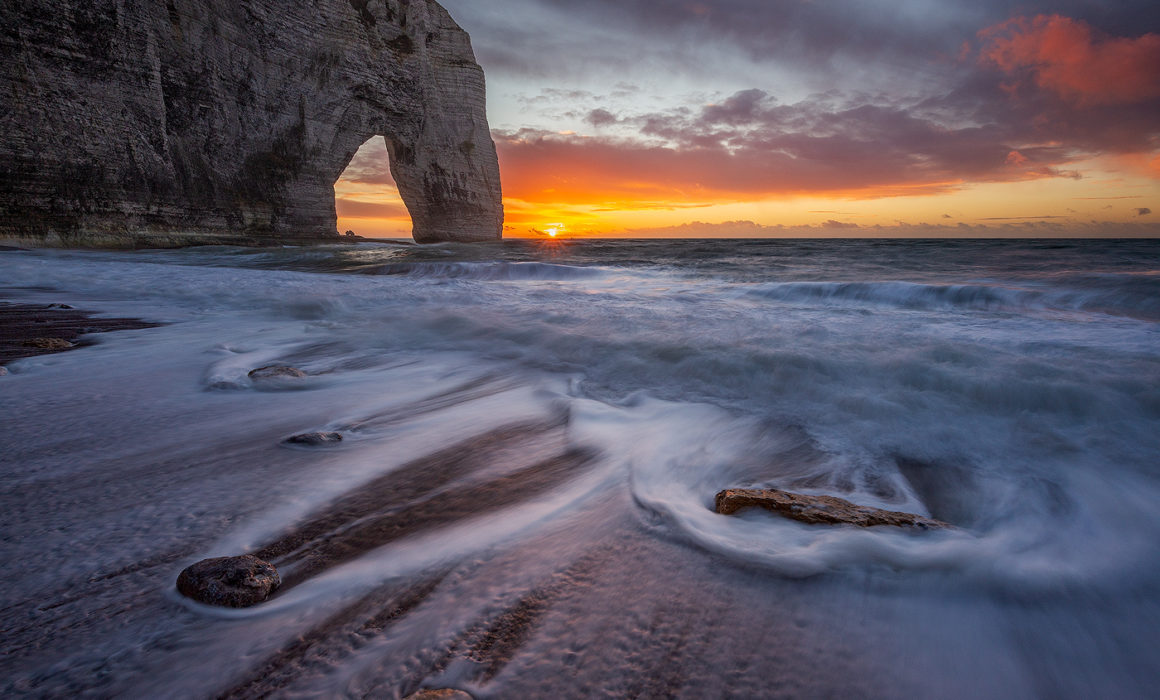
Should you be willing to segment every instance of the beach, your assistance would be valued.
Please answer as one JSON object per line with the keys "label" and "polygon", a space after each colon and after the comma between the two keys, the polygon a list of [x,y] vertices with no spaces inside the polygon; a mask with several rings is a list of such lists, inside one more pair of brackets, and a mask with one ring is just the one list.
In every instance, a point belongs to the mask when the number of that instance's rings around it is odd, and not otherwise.
{"label": "beach", "polygon": [[[1160,642],[1160,429],[1160,246],[1154,241],[591,241],[422,245],[387,242],[342,246],[124,251],[0,250],[0,300],[90,332],[65,352],[6,359],[0,380],[1,474],[0,692],[7,696],[226,697],[404,697],[421,688],[459,688],[478,698],[553,697],[1148,697],[1158,679],[1153,651]],[[753,509],[727,516],[713,512],[714,494],[729,488],[778,488],[939,519],[955,527],[934,532],[805,524]],[[277,566],[284,583],[266,602],[242,610],[202,605],[176,592],[177,574],[200,559],[253,553]],[[335,444],[286,444],[293,436],[315,432],[340,434]],[[302,376],[250,376],[268,366],[295,367]]]}

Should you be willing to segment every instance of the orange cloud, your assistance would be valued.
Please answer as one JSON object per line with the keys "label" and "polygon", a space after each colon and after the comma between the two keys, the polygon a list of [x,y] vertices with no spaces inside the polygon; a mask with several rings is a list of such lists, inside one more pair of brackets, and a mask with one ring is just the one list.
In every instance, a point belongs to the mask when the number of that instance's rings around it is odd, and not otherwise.
{"label": "orange cloud", "polygon": [[[594,138],[496,134],[496,139],[504,180],[505,196],[531,203],[580,205],[620,211],[694,208],[711,203],[748,201],[822,193],[840,197],[871,198],[943,193],[959,187],[963,180],[947,173],[907,173],[911,164],[905,155],[871,157],[843,154],[841,144],[833,146],[834,157],[827,151],[812,158],[796,157],[770,148],[731,152],[725,149],[656,146],[637,142],[612,142]],[[991,159],[1001,165],[1006,150]]]}
{"label": "orange cloud", "polygon": [[1085,22],[1058,15],[1040,15],[1030,19],[1021,16],[979,32],[984,44],[980,56],[981,62],[993,64],[1011,75],[1025,71],[1032,75],[1036,85],[1080,106],[1103,104],[1129,104],[1160,97],[1160,35],[1148,34],[1135,38],[1102,36]]}

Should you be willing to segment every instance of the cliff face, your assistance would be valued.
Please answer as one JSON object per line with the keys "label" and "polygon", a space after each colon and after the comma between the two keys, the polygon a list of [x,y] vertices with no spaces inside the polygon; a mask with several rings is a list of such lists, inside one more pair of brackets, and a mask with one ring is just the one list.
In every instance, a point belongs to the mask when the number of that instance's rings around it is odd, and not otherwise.
{"label": "cliff face", "polygon": [[419,242],[492,240],[500,238],[503,218],[498,162],[486,119],[484,76],[473,55],[468,35],[433,0],[3,0],[0,13],[0,237],[72,242],[209,234],[254,239],[335,235],[334,184],[360,145],[374,135],[386,136],[393,174],[414,222],[414,237]]}

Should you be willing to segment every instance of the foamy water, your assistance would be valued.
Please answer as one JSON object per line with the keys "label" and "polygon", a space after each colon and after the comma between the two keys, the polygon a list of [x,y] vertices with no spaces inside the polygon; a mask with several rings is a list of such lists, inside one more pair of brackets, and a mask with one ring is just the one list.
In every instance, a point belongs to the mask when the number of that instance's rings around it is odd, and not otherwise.
{"label": "foamy water", "polygon": [[[880,697],[1035,697],[1146,696],[1159,678],[1152,655],[1160,634],[1160,246],[1153,242],[591,242],[421,247],[393,244],[311,249],[0,253],[0,282],[9,301],[52,303],[168,323],[161,328],[96,335],[94,347],[13,362],[0,382],[4,487],[3,684],[7,693],[206,697],[218,695],[403,695],[422,685],[463,687],[480,697],[753,697],[847,693]],[[287,554],[292,584],[262,607],[223,612],[183,600],[171,589],[178,571],[199,558],[262,550],[318,521],[331,528],[300,563]],[[714,493],[728,487],[780,487],[942,518],[958,528],[936,534],[802,525],[758,511],[723,517],[711,512]],[[321,449],[287,448],[283,438],[316,429],[343,433],[341,446]],[[309,375],[300,381],[254,382],[248,370],[273,363],[293,364]],[[379,533],[378,544],[330,546],[362,529]],[[341,506],[380,488],[384,506]],[[366,523],[400,512],[393,531]],[[521,425],[509,438],[470,442]]]}

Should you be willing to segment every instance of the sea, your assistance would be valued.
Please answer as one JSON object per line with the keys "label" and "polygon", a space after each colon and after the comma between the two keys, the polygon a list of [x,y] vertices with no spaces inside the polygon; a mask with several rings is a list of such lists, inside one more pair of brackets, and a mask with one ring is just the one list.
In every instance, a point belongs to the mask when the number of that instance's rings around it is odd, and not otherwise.
{"label": "sea", "polygon": [[[158,321],[161,327],[89,335],[77,350],[13,361],[0,382],[0,690],[3,697],[404,697],[423,688],[460,688],[476,698],[1149,698],[1160,688],[1160,240],[513,240],[495,244],[418,246],[399,240],[340,246],[119,251],[0,251],[0,300],[24,304],[66,304],[103,315]],[[939,532],[806,524],[753,508],[728,517],[713,512],[715,493],[727,488],[775,488],[934,517],[955,526]],[[179,571],[202,558],[247,554],[268,558],[282,572],[283,588],[255,608],[224,609],[193,602],[174,590]],[[287,444],[291,435],[335,431],[343,441],[321,446]],[[303,377],[252,378],[249,371],[274,364],[298,368]]]}

